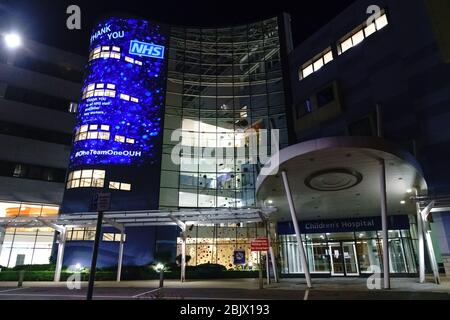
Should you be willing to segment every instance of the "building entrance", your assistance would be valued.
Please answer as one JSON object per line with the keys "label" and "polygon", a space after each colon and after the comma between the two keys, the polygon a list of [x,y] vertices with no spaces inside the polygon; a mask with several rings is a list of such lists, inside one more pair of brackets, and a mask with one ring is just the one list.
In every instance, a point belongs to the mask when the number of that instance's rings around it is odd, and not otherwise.
{"label": "building entrance", "polygon": [[358,276],[360,275],[357,256],[355,244],[353,241],[349,242],[335,242],[329,243],[329,248],[328,253],[330,257],[331,273],[332,276]]}

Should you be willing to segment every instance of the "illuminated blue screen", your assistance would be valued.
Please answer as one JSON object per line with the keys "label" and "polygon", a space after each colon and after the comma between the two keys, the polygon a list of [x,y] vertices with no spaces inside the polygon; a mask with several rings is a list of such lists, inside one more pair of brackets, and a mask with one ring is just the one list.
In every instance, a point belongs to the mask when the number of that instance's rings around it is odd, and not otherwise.
{"label": "illuminated blue screen", "polygon": [[[71,156],[71,168],[89,165],[106,165],[110,164],[135,165],[151,164],[159,161],[161,150],[162,120],[165,97],[166,65],[164,55],[167,39],[161,31],[161,26],[144,20],[121,18],[111,18],[96,25],[91,37],[90,52],[90,59],[83,87],[83,97],[79,106],[74,144]],[[142,43],[142,47],[136,47],[134,52],[130,53],[131,43]]]}

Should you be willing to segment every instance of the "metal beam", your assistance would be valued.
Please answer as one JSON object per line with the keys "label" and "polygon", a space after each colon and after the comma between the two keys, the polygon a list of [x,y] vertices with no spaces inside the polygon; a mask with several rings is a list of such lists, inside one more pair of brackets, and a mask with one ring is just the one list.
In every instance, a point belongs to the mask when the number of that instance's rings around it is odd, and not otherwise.
{"label": "metal beam", "polygon": [[108,224],[114,227],[118,230],[122,232],[123,233],[125,227],[124,226],[124,225],[113,220],[108,218],[104,218],[103,221]]}

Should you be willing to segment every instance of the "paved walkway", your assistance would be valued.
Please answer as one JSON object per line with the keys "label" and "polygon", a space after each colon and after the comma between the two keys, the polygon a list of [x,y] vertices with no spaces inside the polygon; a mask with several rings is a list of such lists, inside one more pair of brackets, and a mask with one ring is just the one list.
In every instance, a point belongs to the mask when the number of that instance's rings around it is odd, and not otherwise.
{"label": "paved walkway", "polygon": [[[194,289],[243,289],[250,290],[259,288],[258,279],[225,279],[221,280],[189,280],[183,283],[177,280],[165,280],[163,285],[167,288]],[[434,284],[430,277],[425,284],[420,284],[417,278],[391,278],[391,291],[397,291],[420,292],[437,292],[450,293],[450,278],[441,277],[441,285]],[[313,290],[322,291],[374,291],[367,288],[367,279],[361,278],[346,278],[312,278]],[[102,288],[157,288],[160,282],[156,280],[150,280],[148,281],[124,281],[119,283],[111,281],[99,281],[95,283],[95,287]],[[276,290],[306,290],[306,280],[301,278],[299,279],[283,279],[278,283],[264,284],[264,288]],[[24,282],[22,286],[30,288],[36,287],[59,288],[57,287],[65,288],[67,283],[63,282],[57,283],[51,282]],[[17,288],[17,282],[0,282],[0,288]],[[82,281],[82,287],[87,287],[87,283]]]}

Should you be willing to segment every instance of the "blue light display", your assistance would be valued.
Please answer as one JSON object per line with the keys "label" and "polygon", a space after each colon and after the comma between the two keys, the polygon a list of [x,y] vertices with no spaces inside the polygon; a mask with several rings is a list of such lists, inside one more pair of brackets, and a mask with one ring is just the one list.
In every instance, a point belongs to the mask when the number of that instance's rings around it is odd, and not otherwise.
{"label": "blue light display", "polygon": [[[91,37],[90,52],[90,61],[83,86],[83,97],[78,110],[75,139],[71,155],[70,168],[84,166],[118,164],[123,165],[135,165],[152,164],[159,161],[161,151],[162,119],[165,99],[166,63],[164,56],[164,49],[167,45],[167,38],[161,31],[161,26],[145,20],[122,18],[112,18],[97,24]],[[141,55],[129,54],[133,42],[146,44],[136,49],[142,49]]]}
{"label": "blue light display", "polygon": [[130,42],[130,49],[129,53],[134,55],[150,57],[162,59],[164,58],[164,54],[165,48],[162,46],[142,42],[134,40]]}

